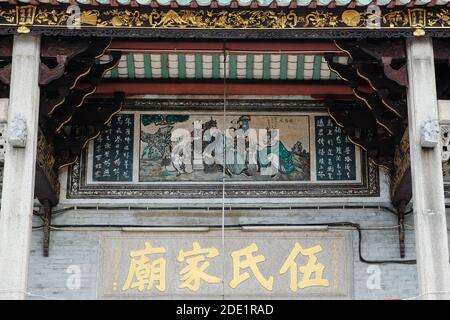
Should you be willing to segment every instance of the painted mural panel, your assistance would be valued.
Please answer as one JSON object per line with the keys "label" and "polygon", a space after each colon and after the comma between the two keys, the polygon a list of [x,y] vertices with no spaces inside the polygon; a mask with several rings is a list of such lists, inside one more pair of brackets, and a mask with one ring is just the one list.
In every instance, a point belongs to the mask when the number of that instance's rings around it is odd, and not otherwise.
{"label": "painted mural panel", "polygon": [[[177,114],[141,114],[139,181],[143,182],[156,181],[220,181],[224,179],[234,181],[310,181],[310,136],[309,117],[304,115],[237,114],[224,117],[219,114]],[[278,154],[275,165],[273,154]]]}
{"label": "painted mural panel", "polygon": [[123,112],[115,116],[100,136],[89,144],[79,160],[69,168],[67,186],[67,199],[84,198],[133,199],[137,201],[162,198],[168,199],[233,198],[245,199],[258,198],[282,198],[379,196],[379,175],[377,167],[368,161],[366,153],[346,140],[345,135],[328,115],[325,107],[319,102],[282,101],[275,106],[273,100],[260,100],[256,106],[253,100],[229,100],[225,116],[223,112],[223,101],[215,100],[152,100],[151,105],[147,99],[130,101]]}

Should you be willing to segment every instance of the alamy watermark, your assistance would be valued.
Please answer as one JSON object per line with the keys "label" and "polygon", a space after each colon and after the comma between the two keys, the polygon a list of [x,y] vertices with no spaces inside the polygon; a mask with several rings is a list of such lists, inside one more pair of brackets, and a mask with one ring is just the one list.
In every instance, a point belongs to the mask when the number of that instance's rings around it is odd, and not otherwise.
{"label": "alamy watermark", "polygon": [[66,285],[67,289],[72,290],[79,290],[81,287],[81,269],[79,265],[69,265],[67,269],[66,268],[66,273],[70,275],[66,278]]}
{"label": "alamy watermark", "polygon": [[367,266],[366,273],[369,274],[369,275],[366,282],[366,285],[369,290],[377,290],[381,289],[381,270],[379,266],[375,265]]}

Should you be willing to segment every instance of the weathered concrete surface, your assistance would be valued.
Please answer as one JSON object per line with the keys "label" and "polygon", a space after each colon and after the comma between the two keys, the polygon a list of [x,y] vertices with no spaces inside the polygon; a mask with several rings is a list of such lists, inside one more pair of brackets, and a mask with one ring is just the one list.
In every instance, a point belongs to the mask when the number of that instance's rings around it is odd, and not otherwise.
{"label": "weathered concrete surface", "polygon": [[424,299],[450,299],[450,275],[447,226],[445,215],[445,205],[442,170],[441,153],[441,148],[438,146],[434,148],[421,148],[421,137],[424,125],[431,121],[438,121],[438,113],[434,67],[434,59],[432,39],[422,37],[407,39],[408,93],[408,115],[411,161],[413,204],[415,221],[416,249],[418,262],[417,266],[418,272],[419,295]]}
{"label": "weathered concrete surface", "polygon": [[[53,298],[62,299],[97,299],[97,294],[101,231],[97,230],[87,231],[52,231],[50,246],[50,258],[42,257],[42,230],[35,230],[33,234],[28,291],[41,296],[30,297],[37,299]],[[399,260],[399,247],[396,215],[382,209],[334,209],[280,210],[246,210],[226,212],[226,224],[251,224],[255,223],[278,224],[324,223],[345,221],[359,223],[362,227],[380,228],[376,230],[362,230],[362,254],[368,260]],[[416,265],[394,264],[378,264],[374,265],[362,263],[358,256],[358,233],[352,230],[352,257],[353,279],[352,298],[365,299],[411,298],[418,295],[417,274]],[[222,212],[218,211],[195,210],[187,211],[170,210],[164,211],[136,211],[124,209],[114,210],[72,210],[55,216],[52,222],[56,224],[98,224],[165,225],[182,226],[191,225],[220,225]],[[406,235],[406,259],[415,259],[414,222],[412,214],[406,217],[407,230]],[[35,225],[41,225],[40,219],[35,218]],[[73,285],[79,278],[79,287]],[[225,243],[229,234],[225,231]],[[450,220],[450,213],[446,216]]]}
{"label": "weathered concrete surface", "polygon": [[18,116],[25,120],[28,133],[25,148],[14,148],[7,142],[6,147],[0,220],[0,299],[24,299],[27,288],[27,277],[31,232],[31,226],[34,192],[34,184],[36,152],[39,104],[39,88],[38,84],[40,53],[40,37],[35,35],[16,35],[14,38],[10,95],[8,115],[8,122]]}

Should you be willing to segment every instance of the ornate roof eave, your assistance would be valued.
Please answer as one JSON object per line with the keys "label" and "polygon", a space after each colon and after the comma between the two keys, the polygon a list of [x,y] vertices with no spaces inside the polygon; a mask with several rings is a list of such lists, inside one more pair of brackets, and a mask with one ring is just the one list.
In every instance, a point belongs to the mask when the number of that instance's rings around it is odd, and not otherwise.
{"label": "ornate roof eave", "polygon": [[[327,2],[326,6],[311,2],[295,0],[288,6],[279,6],[277,2],[271,2],[273,6],[259,7],[257,0],[252,1],[256,6],[240,6],[238,2],[233,0],[228,6],[218,6],[214,8],[203,6],[196,0],[190,1],[190,6],[181,6],[174,0],[167,5],[160,5],[157,0],[151,0],[148,4],[139,6],[136,0],[127,5],[116,2],[100,3],[93,0],[83,0],[88,4],[75,7],[68,3],[64,4],[54,0],[46,4],[32,0],[36,4],[22,5],[12,5],[0,2],[0,34],[33,32],[48,35],[63,35],[160,38],[200,39],[302,39],[376,37],[422,36],[426,34],[436,37],[450,37],[450,11],[446,2],[428,2],[428,4],[416,5],[428,0],[420,0],[413,3],[407,0],[392,2],[376,2],[381,6],[369,7],[369,1],[363,6],[349,0],[346,6],[337,5],[344,2]],[[78,0],[66,0],[76,4]],[[198,5],[192,8],[194,2]]]}
{"label": "ornate roof eave", "polygon": [[389,7],[389,8],[405,6],[409,7],[426,5],[427,7],[438,5],[438,6],[450,4],[450,0],[50,0],[0,0],[0,3],[4,3],[25,5],[29,4],[36,5],[77,5],[84,6],[88,5],[95,6],[101,6],[118,7],[122,6],[139,7],[149,7],[153,8],[162,7],[169,7],[174,9],[201,8],[223,9],[228,8],[235,9],[239,8],[248,9],[268,9],[285,8],[294,9],[298,7],[313,8],[320,8],[326,7],[333,8],[337,7],[346,8],[367,7],[371,5],[375,5],[381,7]]}

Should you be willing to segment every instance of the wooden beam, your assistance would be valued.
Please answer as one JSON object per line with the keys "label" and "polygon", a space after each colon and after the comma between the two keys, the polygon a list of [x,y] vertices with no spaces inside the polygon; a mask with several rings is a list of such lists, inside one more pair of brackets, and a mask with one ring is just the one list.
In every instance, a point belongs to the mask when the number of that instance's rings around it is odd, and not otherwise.
{"label": "wooden beam", "polygon": [[394,206],[398,208],[403,203],[409,203],[412,196],[411,173],[410,150],[409,141],[409,137],[408,128],[406,128],[401,140],[396,146],[395,151],[393,165],[393,169],[391,174],[390,185],[390,191],[391,201]]}
{"label": "wooden beam", "polygon": [[347,86],[342,84],[312,84],[280,83],[227,83],[226,86],[221,82],[215,83],[193,82],[173,82],[118,82],[100,83],[97,87],[95,96],[111,95],[119,90],[129,95],[157,94],[164,95],[186,94],[209,95],[222,95],[225,93],[228,95],[322,95],[353,95],[352,89]]}
{"label": "wooden beam", "polygon": [[36,167],[35,182],[35,188],[34,193],[36,198],[43,204],[45,200],[48,200],[52,206],[56,206],[59,201],[59,196],[60,186],[57,172],[55,169],[54,149],[52,144],[50,144],[40,129],[38,130],[37,145]]}
{"label": "wooden beam", "polygon": [[265,53],[285,51],[315,53],[334,52],[338,54],[343,54],[332,41],[319,41],[297,42],[281,41],[277,42],[259,41],[239,41],[226,42],[220,41],[139,41],[120,39],[115,39],[110,45],[109,50],[119,50],[123,52],[137,53],[148,52],[164,52],[176,50],[178,54],[195,51],[210,53],[212,51],[222,53],[225,49],[229,51],[248,52],[265,52]]}

